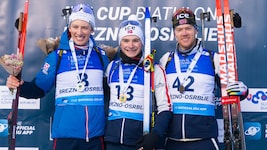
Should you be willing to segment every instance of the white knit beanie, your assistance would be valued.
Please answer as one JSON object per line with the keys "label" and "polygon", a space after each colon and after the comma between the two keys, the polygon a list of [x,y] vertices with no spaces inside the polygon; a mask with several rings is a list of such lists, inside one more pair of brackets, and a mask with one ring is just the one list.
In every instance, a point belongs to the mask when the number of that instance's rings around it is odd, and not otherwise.
{"label": "white knit beanie", "polygon": [[[128,18],[128,20],[126,20],[122,22],[121,21],[119,32],[118,38],[119,46],[121,41],[121,40],[124,36],[131,35],[135,35],[139,37],[143,45],[144,45],[144,36],[142,28],[142,24],[138,21],[136,16],[134,15],[130,15]],[[135,22],[135,26],[134,24],[131,24],[131,22]]]}
{"label": "white knit beanie", "polygon": [[77,20],[82,20],[87,22],[92,26],[93,30],[95,26],[95,19],[92,8],[90,6],[83,4],[79,4],[77,5],[72,8],[72,12],[70,16],[69,17],[69,25],[70,25],[72,21]]}

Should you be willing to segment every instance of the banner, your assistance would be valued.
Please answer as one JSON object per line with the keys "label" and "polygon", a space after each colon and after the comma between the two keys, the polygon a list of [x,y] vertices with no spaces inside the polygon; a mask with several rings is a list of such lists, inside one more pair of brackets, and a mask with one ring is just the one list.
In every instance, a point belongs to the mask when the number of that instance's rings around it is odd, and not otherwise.
{"label": "banner", "polygon": [[[217,34],[215,0],[198,1],[192,0],[177,1],[171,0],[158,1],[148,0],[101,0],[97,1],[87,0],[81,0],[71,1],[63,0],[59,1],[51,0],[43,1],[31,1],[29,8],[27,39],[22,76],[23,80],[28,81],[32,80],[43,64],[45,55],[37,45],[37,40],[50,37],[60,36],[64,29],[65,21],[62,15],[62,9],[68,6],[72,6],[78,3],[84,3],[89,4],[93,7],[96,19],[96,26],[94,35],[97,45],[103,44],[115,47],[118,46],[118,27],[121,21],[127,19],[129,15],[136,14],[140,22],[144,25],[144,11],[145,7],[149,7],[151,14],[157,20],[151,23],[151,48],[156,50],[155,61],[157,62],[164,53],[175,49],[176,43],[173,32],[171,18],[173,13],[177,8],[184,7],[188,7],[194,11],[199,30],[197,36],[200,40],[202,37],[200,13],[205,12],[210,12],[211,17],[211,21],[205,21],[204,37],[205,47],[210,50],[217,51]],[[235,38],[239,79],[245,83],[250,89],[249,97],[241,102],[242,107],[247,150],[262,150],[267,147],[267,114],[267,102],[266,98],[267,92],[267,66],[266,68],[267,44],[267,17],[262,17],[262,15],[267,14],[267,0],[236,0],[230,2],[230,7],[242,17],[242,27],[235,29]],[[54,88],[45,97],[38,99],[20,99],[18,116],[17,139],[16,143],[18,150],[47,150],[52,149],[51,128],[52,118],[54,110]],[[15,53],[17,49],[17,32],[14,26],[15,21],[19,15],[23,10],[24,1],[10,0],[0,0],[1,9],[0,14],[0,55]],[[8,89],[5,85],[8,74],[1,66],[0,68],[0,150],[6,150],[8,145],[7,136],[7,116],[10,111],[12,99]],[[219,127],[219,138],[221,149],[223,146],[223,132],[222,119],[220,108],[220,104],[218,104],[217,115]]]}

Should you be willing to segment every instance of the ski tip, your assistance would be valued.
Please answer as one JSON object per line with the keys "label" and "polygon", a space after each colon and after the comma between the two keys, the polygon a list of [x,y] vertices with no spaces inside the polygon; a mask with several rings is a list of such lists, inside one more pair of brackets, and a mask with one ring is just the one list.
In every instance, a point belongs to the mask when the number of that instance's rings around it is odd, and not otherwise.
{"label": "ski tip", "polygon": [[146,7],[145,14],[145,18],[150,18],[150,12],[148,7]]}

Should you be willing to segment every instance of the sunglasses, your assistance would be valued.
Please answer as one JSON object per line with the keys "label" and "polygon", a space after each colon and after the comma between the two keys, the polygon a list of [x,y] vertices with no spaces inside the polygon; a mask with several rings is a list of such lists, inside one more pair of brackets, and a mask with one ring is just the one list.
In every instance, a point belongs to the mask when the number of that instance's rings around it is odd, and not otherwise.
{"label": "sunglasses", "polygon": [[92,7],[89,6],[84,4],[79,4],[77,5],[72,8],[72,12],[78,12],[82,10],[82,11],[86,13],[91,14],[93,15],[94,13]]}
{"label": "sunglasses", "polygon": [[124,26],[132,25],[141,27],[142,26],[140,22],[132,20],[126,20],[122,22],[121,21],[120,28],[126,27]]}

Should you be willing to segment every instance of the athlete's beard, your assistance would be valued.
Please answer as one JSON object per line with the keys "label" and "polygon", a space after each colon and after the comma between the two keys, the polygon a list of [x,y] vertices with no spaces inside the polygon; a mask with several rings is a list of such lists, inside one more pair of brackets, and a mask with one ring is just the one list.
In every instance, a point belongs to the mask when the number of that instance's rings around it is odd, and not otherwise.
{"label": "athlete's beard", "polygon": [[191,52],[196,46],[198,42],[198,39],[196,39],[193,46],[190,48],[186,50],[181,50],[179,46],[179,43],[177,43],[176,47],[179,52],[183,54],[187,54]]}

